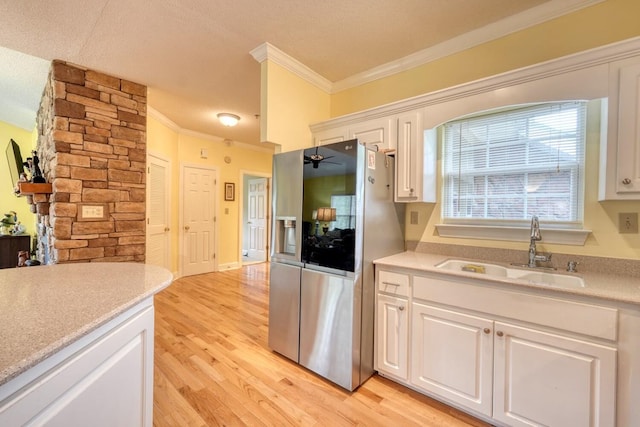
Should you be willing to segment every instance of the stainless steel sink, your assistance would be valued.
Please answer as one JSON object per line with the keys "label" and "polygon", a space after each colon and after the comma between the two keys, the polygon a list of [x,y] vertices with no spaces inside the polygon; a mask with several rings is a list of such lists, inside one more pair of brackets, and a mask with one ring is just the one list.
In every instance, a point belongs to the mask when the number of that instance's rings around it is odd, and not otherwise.
{"label": "stainless steel sink", "polygon": [[436,265],[436,268],[451,271],[462,271],[480,275],[502,278],[509,278],[520,281],[524,281],[534,285],[564,288],[580,288],[585,287],[584,280],[580,277],[563,274],[539,271],[535,271],[531,269],[523,269],[507,267],[493,264],[451,259]]}

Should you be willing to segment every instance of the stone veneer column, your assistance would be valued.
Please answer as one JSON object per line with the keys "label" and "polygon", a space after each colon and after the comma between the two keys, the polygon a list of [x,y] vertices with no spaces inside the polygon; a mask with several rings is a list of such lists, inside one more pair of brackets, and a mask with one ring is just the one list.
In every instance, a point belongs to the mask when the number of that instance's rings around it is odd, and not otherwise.
{"label": "stone veneer column", "polygon": [[[53,190],[49,215],[38,215],[38,258],[47,264],[82,261],[145,261],[145,229],[146,111],[146,86],[59,61],[53,61],[48,83],[43,95],[37,120],[38,132],[38,153],[45,178],[52,183]],[[106,218],[99,220],[84,220],[80,214],[83,205],[105,207],[107,212]]]}

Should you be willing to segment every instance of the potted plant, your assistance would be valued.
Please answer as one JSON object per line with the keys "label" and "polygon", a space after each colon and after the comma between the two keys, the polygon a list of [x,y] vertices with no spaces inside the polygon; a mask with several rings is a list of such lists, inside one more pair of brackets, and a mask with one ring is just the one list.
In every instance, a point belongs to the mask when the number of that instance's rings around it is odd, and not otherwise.
{"label": "potted plant", "polygon": [[16,212],[10,211],[9,213],[5,213],[3,218],[0,221],[0,234],[4,235],[8,235],[12,233],[13,226],[16,224],[17,218]]}

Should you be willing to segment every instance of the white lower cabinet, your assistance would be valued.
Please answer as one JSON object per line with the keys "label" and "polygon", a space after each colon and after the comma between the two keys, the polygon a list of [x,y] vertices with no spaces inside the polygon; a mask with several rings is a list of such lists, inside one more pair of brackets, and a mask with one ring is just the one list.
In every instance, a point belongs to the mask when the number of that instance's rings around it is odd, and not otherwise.
{"label": "white lower cabinet", "polygon": [[154,312],[151,298],[139,304],[0,387],[0,426],[130,426],[153,426],[153,352]]}
{"label": "white lower cabinet", "polygon": [[[376,368],[381,375],[387,375],[399,382],[461,408],[477,416],[504,426],[572,426],[607,427],[616,425],[618,350],[610,336],[616,337],[617,309],[536,295],[471,285],[444,277],[427,277],[393,270],[376,272],[378,282],[376,340]],[[575,333],[582,330],[572,319],[554,320],[557,311],[585,321],[588,334]],[[408,296],[382,295],[381,290],[391,291],[397,287]],[[406,287],[388,285],[399,283],[402,277]]]}
{"label": "white lower cabinet", "polygon": [[381,294],[378,294],[377,309],[377,338],[379,342],[376,349],[377,369],[400,379],[406,380],[408,368],[408,302],[406,298],[399,298]]}
{"label": "white lower cabinet", "polygon": [[494,401],[493,418],[511,426],[615,426],[616,364],[616,349],[562,336],[499,322],[495,322],[494,349]]}
{"label": "white lower cabinet", "polygon": [[411,375],[411,384],[487,415],[491,417],[492,407],[491,393],[492,388],[493,354],[492,321],[486,319],[413,302],[412,307],[412,327],[411,352],[412,356]]}

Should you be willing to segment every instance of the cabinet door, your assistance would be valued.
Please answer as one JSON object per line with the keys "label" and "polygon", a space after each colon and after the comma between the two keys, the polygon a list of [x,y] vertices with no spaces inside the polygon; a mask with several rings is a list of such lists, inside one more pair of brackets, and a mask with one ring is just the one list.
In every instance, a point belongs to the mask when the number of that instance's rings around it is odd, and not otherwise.
{"label": "cabinet door", "polygon": [[420,185],[419,175],[419,144],[422,139],[418,130],[419,127],[420,117],[414,113],[409,113],[399,116],[397,149],[396,156],[396,201],[418,201],[419,190],[418,185]]}
{"label": "cabinet door", "polygon": [[[147,307],[131,316],[131,310],[117,319],[112,329],[100,336],[95,331],[79,341],[92,337],[90,341],[67,357],[56,361],[65,350],[53,355],[32,369],[46,372],[0,403],[0,426],[94,426],[98,427],[121,426],[132,426],[151,427],[153,423],[153,347],[154,316],[151,302],[143,302]],[[22,375],[31,375],[28,371]],[[77,342],[70,345],[77,346]]]}
{"label": "cabinet door", "polygon": [[378,151],[392,151],[396,150],[397,120],[395,117],[371,120],[351,127],[350,134],[350,138],[356,138],[362,143],[371,148],[375,146]]}
{"label": "cabinet door", "polygon": [[378,294],[377,310],[376,314],[377,318],[376,345],[376,368],[379,372],[389,374],[403,380],[407,380],[408,346],[408,304],[406,299],[393,297],[381,294]]}
{"label": "cabinet door", "polygon": [[636,199],[640,198],[640,70],[640,63],[624,67],[619,70],[619,83],[617,153],[617,177],[616,186],[618,193],[635,193]]}
{"label": "cabinet door", "polygon": [[436,133],[435,129],[424,132],[422,124],[422,111],[413,111],[398,116],[398,136],[396,154],[396,175],[395,202],[436,202],[436,180],[437,146]]}
{"label": "cabinet door", "polygon": [[616,358],[616,350],[612,348],[517,326],[496,322],[495,331],[494,418],[512,426],[530,426],[535,425],[558,426],[615,426]]}
{"label": "cabinet door", "polygon": [[493,340],[492,335],[493,322],[487,319],[421,304],[412,303],[411,366],[411,383],[415,386],[491,417],[492,401]]}
{"label": "cabinet door", "polygon": [[606,139],[603,132],[600,151],[599,200],[640,200],[640,60],[636,58],[628,58],[610,64],[609,91],[608,100],[603,100],[602,127],[606,126]]}
{"label": "cabinet door", "polygon": [[314,134],[314,142],[315,146],[330,144],[343,141],[348,140],[348,129],[345,127],[340,127],[338,128],[325,130]]}

